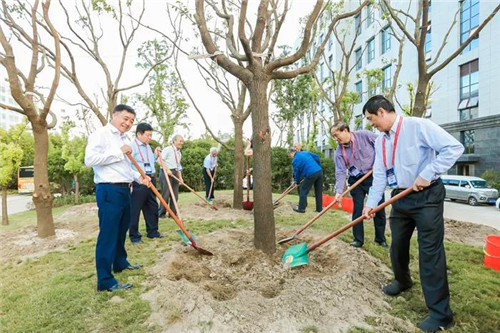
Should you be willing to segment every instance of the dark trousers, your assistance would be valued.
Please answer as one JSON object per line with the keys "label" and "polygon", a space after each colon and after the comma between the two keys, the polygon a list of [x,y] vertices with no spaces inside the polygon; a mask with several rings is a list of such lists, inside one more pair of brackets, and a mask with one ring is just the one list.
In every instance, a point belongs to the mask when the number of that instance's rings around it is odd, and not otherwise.
{"label": "dark trousers", "polygon": [[[174,196],[175,200],[178,200],[179,186],[178,181],[169,176],[171,187],[172,185],[173,195],[170,191],[163,170],[160,170],[160,182],[162,189],[162,197],[176,216],[177,214],[172,196]],[[160,205],[158,214],[163,217],[166,213],[166,208]],[[173,170],[172,169],[173,174],[178,178],[178,172]]]}
{"label": "dark trousers", "polygon": [[307,196],[312,186],[314,185],[315,196],[316,204],[316,211],[318,212],[322,211],[322,200],[323,178],[323,171],[318,171],[318,172],[304,178],[299,188],[299,199],[298,210],[305,210],[307,206]]}
{"label": "dark trousers", "polygon": [[95,253],[97,274],[97,290],[107,290],[118,282],[112,274],[112,270],[117,271],[122,270],[128,266],[127,255],[125,248],[125,244],[126,234],[130,224],[131,203],[130,188],[126,186],[120,186],[109,184],[98,184],[96,188],[96,197],[98,209],[99,225],[99,232],[97,240]]}
{"label": "dark trousers", "polygon": [[[420,278],[425,302],[430,311],[431,318],[448,323],[453,317],[449,302],[450,297],[447,276],[445,251],[443,243],[444,233],[443,204],[445,196],[444,186],[439,179],[425,190],[413,193],[401,199],[393,204],[390,216],[390,224],[392,235],[392,242],[390,252],[395,279],[403,286],[408,286],[412,284],[409,268],[409,254],[410,242],[415,226],[418,232],[419,264]],[[392,196],[397,194],[399,190],[393,190]]]}
{"label": "dark trousers", "polygon": [[[139,231],[139,225],[140,213],[142,211],[146,226],[147,237],[155,237],[159,236],[158,227],[158,203],[156,197],[151,189],[144,185],[142,185],[136,182],[132,182],[133,190],[131,197],[131,221],[129,231],[129,236],[131,241],[134,242],[140,241],[142,236]],[[152,184],[156,186],[156,181],[153,176],[151,179]]]}
{"label": "dark trousers", "polygon": [[[353,199],[354,209],[353,208],[352,220],[356,219],[362,215],[362,211],[364,207],[364,201],[366,196],[369,192],[369,189],[372,185],[373,177],[370,176],[358,185],[356,188],[352,189],[350,193]],[[381,243],[386,241],[385,235],[386,217],[385,209],[375,214],[374,218],[375,238],[375,242]],[[354,240],[364,244],[364,229],[363,222],[353,226],[353,232]],[[356,178],[351,176],[348,179],[348,184],[352,185],[360,178]],[[379,205],[386,200],[383,195]]]}
{"label": "dark trousers", "polygon": [[[212,199],[214,198],[214,190],[215,184],[213,187],[211,186],[212,184],[211,179],[207,172],[205,167],[204,166],[202,171],[204,179],[206,193],[206,197]],[[211,169],[210,172],[212,175],[213,176],[215,168],[213,169]],[[210,189],[211,188],[212,188],[211,192],[212,193],[209,193]]]}

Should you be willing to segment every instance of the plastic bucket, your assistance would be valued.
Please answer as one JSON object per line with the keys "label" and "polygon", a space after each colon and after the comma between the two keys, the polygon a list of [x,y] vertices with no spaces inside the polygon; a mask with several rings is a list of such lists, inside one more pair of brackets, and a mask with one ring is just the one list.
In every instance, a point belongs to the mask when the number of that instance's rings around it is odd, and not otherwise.
{"label": "plastic bucket", "polygon": [[346,198],[342,198],[341,202],[342,208],[342,210],[346,211],[350,213],[354,212],[353,211],[353,199],[348,197]]}
{"label": "plastic bucket", "polygon": [[334,197],[324,194],[322,194],[322,206],[325,207],[331,203],[334,199]]}
{"label": "plastic bucket", "polygon": [[488,235],[485,240],[484,253],[484,266],[500,271],[500,235]]}

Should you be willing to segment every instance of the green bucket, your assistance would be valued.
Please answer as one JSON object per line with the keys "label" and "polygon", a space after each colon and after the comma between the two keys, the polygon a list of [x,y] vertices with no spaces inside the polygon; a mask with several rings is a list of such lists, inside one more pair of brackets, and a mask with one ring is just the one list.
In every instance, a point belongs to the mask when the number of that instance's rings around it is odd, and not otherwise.
{"label": "green bucket", "polygon": [[308,263],[308,256],[307,245],[305,242],[292,246],[286,250],[282,258],[282,262],[286,265],[291,267],[295,267],[309,264]]}

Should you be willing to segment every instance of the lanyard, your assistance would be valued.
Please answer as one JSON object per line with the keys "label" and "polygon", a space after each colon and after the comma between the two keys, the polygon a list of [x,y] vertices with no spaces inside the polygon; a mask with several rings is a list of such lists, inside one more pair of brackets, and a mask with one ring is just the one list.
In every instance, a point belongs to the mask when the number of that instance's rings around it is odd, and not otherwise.
{"label": "lanyard", "polygon": [[178,154],[177,156],[178,152],[178,151],[174,145],[172,145],[173,150],[174,154],[175,162],[176,160],[176,165],[178,169],[180,168],[180,164]]}
{"label": "lanyard", "polygon": [[[135,142],[137,146],[139,153],[141,157],[142,162],[144,165],[144,158],[141,151],[139,144],[138,143],[136,138],[135,141]],[[147,161],[149,164],[149,155],[147,149],[147,145],[146,148],[146,153]]]}
{"label": "lanyard", "polygon": [[[394,166],[395,160],[395,154],[399,135],[403,120],[403,117],[400,117],[396,131],[394,139],[393,149],[392,156],[392,166]],[[386,144],[385,146],[386,139],[384,135],[382,141],[383,159],[384,166],[387,170],[386,148]]]}
{"label": "lanyard", "polygon": [[[347,168],[349,167],[349,163],[346,152],[345,147],[346,146],[342,145],[342,152],[345,163]],[[351,137],[352,145],[352,151],[351,156],[353,161],[354,161],[355,145],[355,138],[353,133]]]}

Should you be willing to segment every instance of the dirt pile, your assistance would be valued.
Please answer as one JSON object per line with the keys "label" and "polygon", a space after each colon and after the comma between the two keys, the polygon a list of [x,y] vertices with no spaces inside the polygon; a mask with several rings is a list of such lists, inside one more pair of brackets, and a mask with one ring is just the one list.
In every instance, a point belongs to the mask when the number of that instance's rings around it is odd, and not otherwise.
{"label": "dirt pile", "polygon": [[[362,250],[351,248],[343,242],[334,240],[310,254],[310,265],[287,270],[281,263],[281,257],[287,246],[280,247],[275,255],[267,255],[253,248],[252,230],[223,230],[200,238],[200,245],[216,254],[212,257],[200,256],[191,248],[176,244],[149,272],[148,284],[154,288],[142,296],[151,302],[153,312],[147,323],[150,327],[159,326],[163,332],[298,332],[306,331],[338,332],[357,327],[379,331],[414,331],[412,324],[387,314],[388,304],[380,291],[381,285],[391,277],[390,270],[378,260],[371,257]],[[278,237],[285,236],[285,232],[279,232]]]}
{"label": "dirt pile", "polygon": [[498,234],[499,232],[497,229],[487,226],[465,222],[458,221],[445,219],[445,234],[444,236],[446,241],[454,242],[458,242],[474,246],[483,246],[485,243],[485,239],[487,235],[494,234]]}

